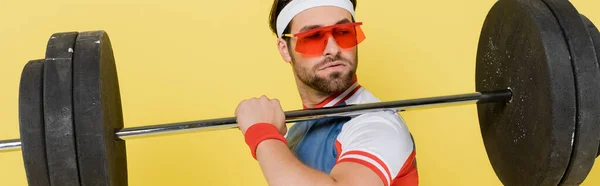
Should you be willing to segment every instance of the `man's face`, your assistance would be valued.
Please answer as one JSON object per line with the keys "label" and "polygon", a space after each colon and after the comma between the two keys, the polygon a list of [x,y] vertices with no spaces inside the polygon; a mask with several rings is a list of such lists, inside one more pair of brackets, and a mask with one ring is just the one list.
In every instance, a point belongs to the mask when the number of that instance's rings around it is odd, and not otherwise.
{"label": "man's face", "polygon": [[[342,91],[349,87],[357,68],[357,50],[356,46],[351,48],[341,48],[333,37],[329,36],[325,49],[320,55],[306,55],[295,51],[297,38],[291,38],[289,49],[290,54],[294,71],[299,80],[308,86],[322,93],[329,94]],[[341,8],[329,6],[311,8],[302,12],[295,16],[291,23],[291,33],[294,34],[321,27],[352,22],[352,15],[346,10]]]}

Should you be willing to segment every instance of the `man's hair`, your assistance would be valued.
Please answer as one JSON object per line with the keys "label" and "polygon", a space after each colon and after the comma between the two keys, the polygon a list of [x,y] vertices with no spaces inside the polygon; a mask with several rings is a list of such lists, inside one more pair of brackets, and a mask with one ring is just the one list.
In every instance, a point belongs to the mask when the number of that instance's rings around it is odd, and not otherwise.
{"label": "man's hair", "polygon": [[[271,31],[275,34],[277,33],[276,22],[277,22],[277,18],[284,7],[292,1],[293,0],[274,0],[271,11],[269,17],[269,23]],[[291,28],[290,27],[291,21],[286,27],[286,28],[283,33],[289,33]],[[353,8],[356,9],[357,2],[356,1],[358,0],[349,0],[353,3]],[[286,38],[286,42],[288,39],[290,38]]]}

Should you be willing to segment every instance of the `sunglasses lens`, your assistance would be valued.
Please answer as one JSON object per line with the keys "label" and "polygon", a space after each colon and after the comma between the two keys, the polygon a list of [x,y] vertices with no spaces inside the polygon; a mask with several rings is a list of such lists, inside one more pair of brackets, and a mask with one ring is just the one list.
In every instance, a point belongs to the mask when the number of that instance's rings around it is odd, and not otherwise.
{"label": "sunglasses lens", "polygon": [[339,46],[344,49],[351,48],[357,45],[362,42],[365,38],[364,34],[360,27],[360,24],[343,24],[330,27],[316,29],[303,33],[296,35],[297,39],[296,46],[296,51],[305,55],[319,55],[323,52],[327,45],[328,37],[333,36]]}
{"label": "sunglasses lens", "polygon": [[333,34],[334,37],[337,43],[340,47],[345,49],[354,47],[360,43],[365,39],[365,36],[359,25],[349,25],[351,26],[341,27],[343,28],[334,29]]}
{"label": "sunglasses lens", "polygon": [[303,34],[298,36],[298,38],[296,46],[296,51],[307,55],[314,55],[322,53],[322,52],[326,46],[329,33],[326,31],[320,30],[322,31],[314,31],[309,33]]}

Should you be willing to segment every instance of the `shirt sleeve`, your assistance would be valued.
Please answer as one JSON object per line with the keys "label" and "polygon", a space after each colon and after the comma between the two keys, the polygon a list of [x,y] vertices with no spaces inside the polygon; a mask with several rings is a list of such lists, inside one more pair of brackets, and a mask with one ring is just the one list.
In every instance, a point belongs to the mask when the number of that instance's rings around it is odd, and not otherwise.
{"label": "shirt sleeve", "polygon": [[390,186],[398,175],[412,167],[415,155],[413,141],[409,131],[403,119],[396,112],[376,112],[361,115],[352,119],[345,124],[337,138],[335,146],[338,153],[336,164],[344,162],[354,162],[366,166],[375,172],[381,179],[385,186]]}

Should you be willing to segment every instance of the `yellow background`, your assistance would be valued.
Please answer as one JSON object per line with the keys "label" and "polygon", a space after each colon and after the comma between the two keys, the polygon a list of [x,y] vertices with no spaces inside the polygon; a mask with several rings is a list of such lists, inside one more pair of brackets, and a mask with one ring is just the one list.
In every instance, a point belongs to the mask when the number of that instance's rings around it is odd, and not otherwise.
{"label": "yellow background", "polygon": [[[112,41],[118,68],[126,127],[231,116],[239,101],[262,94],[280,99],[285,110],[300,109],[301,105],[290,66],[282,61],[276,49],[276,38],[269,32],[267,20],[272,0],[207,0],[203,1],[183,0],[156,1],[142,0],[119,0],[85,1],[80,0],[28,1],[2,0],[0,7],[0,139],[19,138],[17,103],[20,73],[26,61],[43,57],[47,40],[52,33],[68,31],[107,30]],[[473,92],[475,59],[478,36],[484,19],[495,0],[374,1],[360,0],[357,11],[358,20],[365,21],[364,29],[368,38],[360,47],[359,82],[384,101]],[[130,186],[165,185],[266,185],[258,165],[252,158],[238,129],[128,140],[127,145]],[[490,166],[480,135],[475,105],[416,111],[402,113],[416,139],[421,185],[501,185]],[[0,185],[12,186],[27,185],[20,151],[0,152]],[[579,10],[600,25],[600,3],[593,0],[572,0]],[[596,165],[584,185],[600,185],[600,165]]]}

